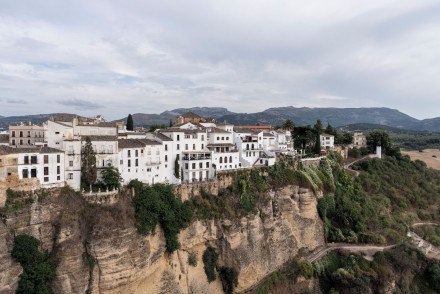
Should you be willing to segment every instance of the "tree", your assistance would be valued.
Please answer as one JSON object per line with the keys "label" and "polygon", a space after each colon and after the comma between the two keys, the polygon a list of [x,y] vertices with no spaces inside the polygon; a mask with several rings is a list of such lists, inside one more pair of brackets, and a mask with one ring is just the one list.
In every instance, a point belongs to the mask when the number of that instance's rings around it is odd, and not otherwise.
{"label": "tree", "polygon": [[289,120],[286,120],[282,126],[283,129],[292,131],[294,128],[294,122],[293,124],[292,120],[288,119]]}
{"label": "tree", "polygon": [[323,130],[323,128],[321,120],[318,119],[316,123],[313,128],[316,137],[315,142],[315,146],[314,150],[316,154],[320,154],[321,148],[320,135],[322,134]]}
{"label": "tree", "polygon": [[294,132],[292,132],[292,138],[294,139],[295,145],[299,144],[302,148],[303,150],[307,148],[305,147],[310,144],[310,143],[314,141],[315,137],[314,133],[311,127],[309,125],[307,126],[302,126],[296,127]]}
{"label": "tree", "polygon": [[337,133],[335,128],[333,128],[328,122],[328,124],[325,130],[323,131],[327,134],[333,135],[336,136],[336,132]]}
{"label": "tree", "polygon": [[179,155],[176,155],[174,170],[174,175],[176,178],[180,178],[179,171],[180,173],[179,157]]}
{"label": "tree", "polygon": [[157,125],[159,124],[154,124],[150,126],[149,131],[149,132],[153,132],[158,129],[165,129],[167,126],[165,124]]}
{"label": "tree", "polygon": [[129,114],[127,118],[127,130],[132,131],[133,131],[134,123],[133,124],[133,119],[131,114]]}
{"label": "tree", "polygon": [[40,252],[38,248],[40,241],[32,236],[26,235],[19,235],[14,238],[14,246],[11,255],[14,259],[20,263],[23,269],[23,272],[20,276],[16,293],[53,293],[50,289],[48,285],[56,276],[57,261],[51,259],[45,254]]}
{"label": "tree", "polygon": [[391,141],[387,132],[383,130],[377,130],[370,132],[367,136],[367,145],[371,153],[374,153],[376,149],[376,146],[381,146],[382,148],[382,152],[386,153],[392,146],[392,145]]}
{"label": "tree", "polygon": [[89,137],[86,137],[86,142],[84,148],[82,149],[81,160],[82,163],[81,168],[81,180],[85,185],[89,186],[95,183],[95,182],[97,178],[96,157],[95,153],[93,149],[91,141]]}
{"label": "tree", "polygon": [[169,127],[172,127],[173,125],[171,118],[169,122]]}
{"label": "tree", "polygon": [[103,168],[101,172],[101,176],[103,181],[109,189],[114,188],[119,188],[123,180],[120,173],[118,169],[117,169],[110,163],[105,167]]}

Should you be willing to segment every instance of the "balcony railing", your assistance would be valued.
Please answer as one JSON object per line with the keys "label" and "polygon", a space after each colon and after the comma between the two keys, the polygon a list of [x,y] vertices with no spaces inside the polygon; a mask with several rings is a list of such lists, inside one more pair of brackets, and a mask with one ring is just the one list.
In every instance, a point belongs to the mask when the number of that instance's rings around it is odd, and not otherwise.
{"label": "balcony railing", "polygon": [[195,156],[185,156],[184,155],[183,160],[187,161],[190,160],[204,160],[211,159],[211,155],[198,156],[194,155]]}

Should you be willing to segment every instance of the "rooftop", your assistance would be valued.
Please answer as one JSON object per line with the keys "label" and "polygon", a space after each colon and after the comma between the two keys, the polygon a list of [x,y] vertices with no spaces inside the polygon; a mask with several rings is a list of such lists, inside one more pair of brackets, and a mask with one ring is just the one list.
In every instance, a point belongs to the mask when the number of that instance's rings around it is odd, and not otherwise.
{"label": "rooftop", "polygon": [[0,134],[0,143],[8,143],[9,141],[9,135],[7,134]]}
{"label": "rooftop", "polygon": [[181,115],[181,116],[185,118],[202,118],[202,117],[192,112],[187,112]]}
{"label": "rooftop", "polygon": [[81,140],[84,141],[85,141],[87,137],[89,137],[91,141],[118,141],[117,136],[103,136],[91,135],[87,136],[83,135],[82,137],[81,135]]}
{"label": "rooftop", "polygon": [[64,153],[64,151],[58,149],[47,147],[40,146],[38,147],[15,148],[14,147],[4,146],[0,145],[0,155],[12,154],[31,153],[38,153],[42,154],[53,153]]}

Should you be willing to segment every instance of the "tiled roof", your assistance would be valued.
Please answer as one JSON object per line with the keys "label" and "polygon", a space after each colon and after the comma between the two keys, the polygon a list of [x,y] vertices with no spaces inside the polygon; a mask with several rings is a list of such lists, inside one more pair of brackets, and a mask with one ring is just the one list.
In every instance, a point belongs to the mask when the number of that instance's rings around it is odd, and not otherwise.
{"label": "tiled roof", "polygon": [[234,131],[237,133],[255,133],[255,131],[247,128],[238,128],[234,127]]}
{"label": "tiled roof", "polygon": [[141,148],[145,147],[146,144],[142,143],[140,140],[136,139],[119,139],[118,142],[118,148]]}
{"label": "tiled roof", "polygon": [[8,143],[9,141],[9,135],[7,134],[0,134],[0,143]]}
{"label": "tiled roof", "polygon": [[0,155],[12,154],[29,153],[38,153],[42,154],[53,153],[64,153],[64,151],[58,149],[47,147],[40,146],[38,147],[15,148],[14,147],[4,146],[0,145]]}
{"label": "tiled roof", "polygon": [[159,132],[157,132],[156,131],[155,136],[158,138],[163,141],[173,141],[172,139],[165,135]]}
{"label": "tiled roof", "polygon": [[265,132],[264,134],[263,132],[263,136],[266,137],[275,137],[273,134]]}
{"label": "tiled roof", "polygon": [[117,136],[105,136],[89,135],[90,136],[83,135],[82,137],[81,135],[81,140],[84,141],[85,141],[87,137],[89,137],[91,141],[118,141]]}
{"label": "tiled roof", "polygon": [[185,118],[202,118],[202,117],[192,112],[187,112],[181,115],[181,116]]}
{"label": "tiled roof", "polygon": [[75,118],[77,118],[77,115],[75,114],[62,113],[58,113],[53,117],[53,121],[70,122]]}
{"label": "tiled roof", "polygon": [[225,130],[219,128],[213,127],[211,129],[210,127],[210,132],[213,133],[225,133],[230,134],[232,133]]}
{"label": "tiled roof", "polygon": [[145,144],[146,145],[163,145],[159,142],[154,140],[148,139],[136,139],[139,141]]}

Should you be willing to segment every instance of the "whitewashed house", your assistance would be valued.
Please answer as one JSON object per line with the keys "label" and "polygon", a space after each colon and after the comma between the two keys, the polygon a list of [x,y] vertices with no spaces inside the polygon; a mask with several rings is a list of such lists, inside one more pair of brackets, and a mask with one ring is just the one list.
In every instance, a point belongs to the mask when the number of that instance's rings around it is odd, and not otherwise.
{"label": "whitewashed house", "polygon": [[323,134],[320,135],[321,148],[324,149],[330,148],[330,149],[334,148],[334,136],[332,135],[323,133]]}

